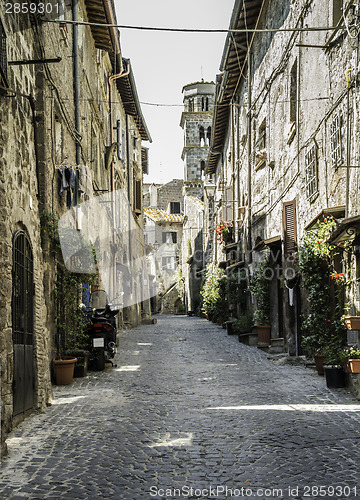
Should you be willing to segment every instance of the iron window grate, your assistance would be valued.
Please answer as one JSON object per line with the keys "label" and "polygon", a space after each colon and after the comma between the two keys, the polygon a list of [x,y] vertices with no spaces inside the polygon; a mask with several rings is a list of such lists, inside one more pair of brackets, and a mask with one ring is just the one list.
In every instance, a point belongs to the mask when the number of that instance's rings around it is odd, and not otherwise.
{"label": "iron window grate", "polygon": [[6,82],[7,80],[7,60],[6,41],[6,36],[5,31],[3,25],[0,20],[0,70]]}
{"label": "iron window grate", "polygon": [[308,199],[312,197],[317,191],[317,158],[315,145],[310,148],[310,149],[305,156],[306,180],[306,195]]}
{"label": "iron window grate", "polygon": [[336,168],[341,165],[343,161],[342,154],[342,127],[341,129],[342,121],[341,114],[337,114],[334,119],[331,123],[330,128],[330,133],[331,155],[331,161],[332,167]]}

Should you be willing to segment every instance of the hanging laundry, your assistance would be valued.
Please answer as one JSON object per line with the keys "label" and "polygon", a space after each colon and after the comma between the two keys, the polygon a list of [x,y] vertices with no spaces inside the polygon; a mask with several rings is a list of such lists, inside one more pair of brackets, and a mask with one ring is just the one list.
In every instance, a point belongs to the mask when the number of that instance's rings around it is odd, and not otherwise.
{"label": "hanging laundry", "polygon": [[67,167],[65,167],[60,170],[60,187],[59,194],[62,195],[62,194],[65,190],[69,189],[69,185],[66,174],[67,170],[68,170]]}

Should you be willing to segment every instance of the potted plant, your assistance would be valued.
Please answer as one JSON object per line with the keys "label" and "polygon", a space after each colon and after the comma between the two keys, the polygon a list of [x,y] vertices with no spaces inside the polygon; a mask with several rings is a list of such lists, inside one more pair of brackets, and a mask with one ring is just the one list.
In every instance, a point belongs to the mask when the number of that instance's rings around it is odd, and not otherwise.
{"label": "potted plant", "polygon": [[356,373],[356,374],[360,373],[360,350],[359,346],[351,346],[346,348],[345,348],[343,352],[343,361],[347,371],[351,373]]}
{"label": "potted plant", "polygon": [[270,281],[266,275],[266,271],[269,266],[269,260],[267,258],[257,265],[253,273],[249,287],[249,288],[256,302],[255,310],[253,316],[254,322],[256,326],[258,335],[258,345],[270,345],[270,339],[271,330],[270,319]]}
{"label": "potted plant", "polygon": [[329,363],[329,356],[334,362],[334,357],[339,355],[338,351],[344,347],[345,335],[342,317],[344,308],[344,289],[346,282],[344,273],[337,273],[334,269],[333,258],[339,252],[338,248],[328,242],[328,236],[335,223],[333,218],[326,218],[314,228],[305,234],[303,244],[300,248],[298,265],[302,278],[302,285],[307,291],[307,302],[310,306],[308,311],[302,315],[302,337],[301,344],[306,354],[313,357],[319,374],[324,374],[323,363]]}
{"label": "potted plant", "polygon": [[[85,277],[79,274],[75,274],[63,269],[59,269],[57,275],[55,283],[55,295],[57,306],[56,327],[57,325],[56,342],[57,353],[53,360],[54,371],[57,385],[67,385],[71,383],[74,375],[74,370],[76,375],[80,376],[86,374],[89,343],[88,328],[89,319],[87,315],[86,307],[81,301],[83,297],[84,287],[83,282]],[[79,362],[77,370],[75,371],[75,363]]]}
{"label": "potted plant", "polygon": [[201,310],[208,319],[220,324],[223,324],[229,316],[229,311],[225,293],[226,279],[222,270],[217,267],[214,263],[210,263],[206,268],[205,279],[200,292],[202,300]]}
{"label": "potted plant", "polygon": [[243,314],[240,315],[239,318],[234,321],[233,326],[234,333],[239,336],[239,341],[241,335],[251,332],[253,323],[253,320],[252,315],[250,311],[248,311]]}
{"label": "potted plant", "polygon": [[345,336],[342,338],[335,333],[329,340],[329,343],[325,349],[325,363],[324,368],[327,387],[331,388],[346,387],[346,374],[344,368],[344,348]]}

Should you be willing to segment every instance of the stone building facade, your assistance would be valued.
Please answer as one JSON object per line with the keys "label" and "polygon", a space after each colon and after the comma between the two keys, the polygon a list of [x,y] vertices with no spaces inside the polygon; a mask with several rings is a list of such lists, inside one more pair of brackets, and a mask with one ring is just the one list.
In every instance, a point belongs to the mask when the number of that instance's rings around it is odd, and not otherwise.
{"label": "stone building facade", "polygon": [[175,179],[165,184],[154,184],[144,185],[144,189],[145,243],[148,256],[148,262],[152,279],[151,284],[152,294],[151,292],[152,309],[154,313],[170,314],[180,312],[183,308],[183,296],[177,283],[181,281],[179,270],[180,253],[183,235],[184,210],[183,180]]}
{"label": "stone building facade", "polygon": [[[289,354],[300,354],[301,332],[300,316],[308,306],[292,262],[307,230],[316,222],[331,214],[337,221],[337,232],[352,241],[360,231],[358,185],[359,180],[358,155],[359,144],[358,39],[359,8],[357,2],[332,0],[304,0],[267,2],[236,0],[229,28],[240,30],[234,35],[228,35],[224,50],[218,79],[211,148],[205,172],[215,177],[215,208],[213,220],[214,225],[226,220],[231,223],[233,238],[231,244],[237,248],[238,257],[231,262],[225,247],[225,265],[243,269],[249,278],[264,252],[269,252],[274,273],[271,283],[271,319],[273,344],[281,344]],[[359,312],[359,258],[354,252],[342,261],[343,271],[351,274],[354,280],[349,295],[353,315]],[[249,37],[244,30],[256,28],[274,30],[254,33]],[[220,248],[214,249],[212,259],[219,261],[223,259]]]}
{"label": "stone building facade", "polygon": [[[120,324],[136,325],[150,311],[149,294],[144,288],[148,272],[144,256],[142,198],[142,176],[147,167],[147,150],[142,143],[151,140],[140,106],[130,61],[122,57],[118,33],[116,28],[65,24],[67,20],[94,21],[106,24],[117,24],[114,9],[108,1],[89,2],[80,0],[64,4],[63,24],[49,23],[32,14],[5,14],[5,2],[1,2],[0,25],[0,115],[1,234],[0,270],[2,275],[0,336],[1,390],[1,435],[3,452],[6,434],[16,422],[34,409],[43,407],[51,400],[51,360],[57,348],[59,305],[54,299],[54,293],[59,291],[59,275],[68,272],[81,277],[86,285],[89,268],[96,271],[95,262],[83,262],[74,249],[62,247],[63,254],[59,250],[57,220],[62,221],[63,227],[94,248],[100,273],[98,278],[112,299],[123,300],[119,320]],[[125,212],[128,217],[128,225],[120,226]],[[123,301],[125,287],[131,300]],[[94,213],[99,205],[102,211]]]}

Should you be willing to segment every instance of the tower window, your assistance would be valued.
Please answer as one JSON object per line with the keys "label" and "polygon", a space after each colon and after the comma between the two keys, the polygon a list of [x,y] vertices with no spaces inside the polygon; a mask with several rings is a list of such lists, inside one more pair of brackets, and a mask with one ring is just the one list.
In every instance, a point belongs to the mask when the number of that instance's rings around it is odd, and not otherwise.
{"label": "tower window", "polygon": [[207,143],[210,147],[211,137],[211,129],[210,125],[207,129]]}
{"label": "tower window", "polygon": [[199,130],[199,134],[200,146],[204,146],[205,144],[205,131],[203,126],[200,126]]}
{"label": "tower window", "polygon": [[208,97],[202,97],[202,111],[208,111],[209,109],[209,101]]}

